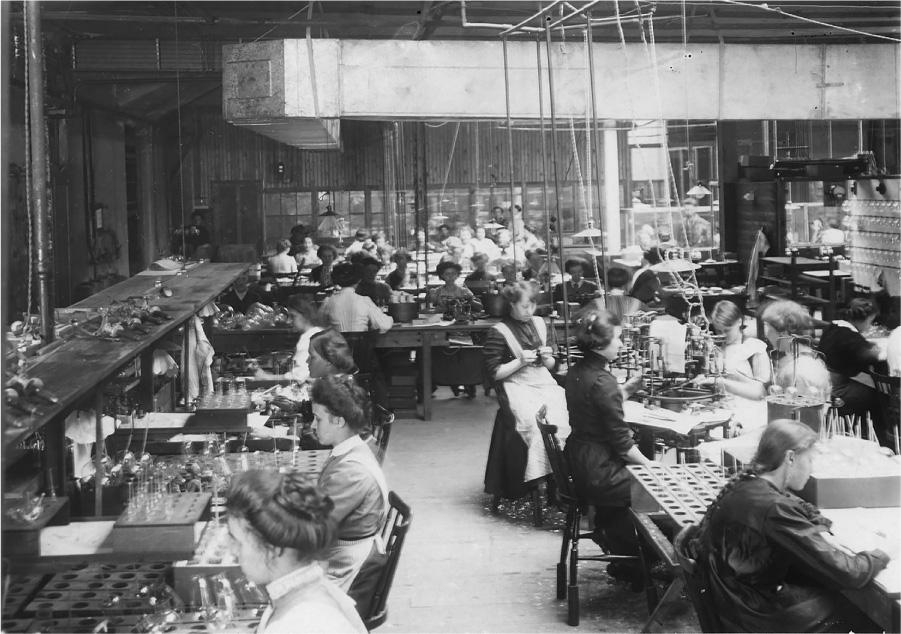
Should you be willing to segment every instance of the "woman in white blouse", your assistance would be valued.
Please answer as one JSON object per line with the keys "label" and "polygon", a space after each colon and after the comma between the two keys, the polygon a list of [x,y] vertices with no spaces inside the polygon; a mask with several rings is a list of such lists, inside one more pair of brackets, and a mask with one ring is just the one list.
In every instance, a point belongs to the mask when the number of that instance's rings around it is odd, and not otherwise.
{"label": "woman in white blouse", "polygon": [[765,399],[771,378],[770,364],[765,342],[746,334],[742,311],[732,301],[724,300],[718,302],[714,307],[710,317],[711,324],[716,333],[724,336],[723,355],[723,384],[725,389],[733,398],[737,420],[746,432],[750,428],[761,427],[767,423],[767,404]]}
{"label": "woman in white blouse", "polygon": [[296,346],[291,370],[285,374],[274,374],[266,372],[258,368],[255,374],[256,378],[267,380],[290,380],[300,382],[306,380],[310,376],[308,364],[310,341],[313,336],[323,330],[319,312],[315,305],[296,294],[290,297],[286,305],[294,330],[300,333]]}

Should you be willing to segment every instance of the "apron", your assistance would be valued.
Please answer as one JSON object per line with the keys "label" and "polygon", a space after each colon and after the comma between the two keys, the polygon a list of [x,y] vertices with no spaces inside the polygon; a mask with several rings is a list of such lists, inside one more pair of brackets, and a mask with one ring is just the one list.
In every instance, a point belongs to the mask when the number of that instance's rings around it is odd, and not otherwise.
{"label": "apron", "polygon": [[[349,589],[364,563],[374,548],[380,553],[384,553],[384,544],[379,530],[375,535],[357,540],[337,540],[328,552],[328,565],[327,576],[346,593]],[[379,486],[386,512],[388,508],[388,490],[384,475],[380,472],[374,455],[371,460],[363,459],[356,455],[352,454],[345,459],[360,465],[375,479]]]}
{"label": "apron", "polygon": [[[558,385],[546,367],[530,365],[522,368],[503,381],[510,411],[514,417],[516,430],[525,442],[527,449],[527,461],[523,481],[528,482],[545,476],[552,472],[540,432],[537,426],[536,415],[543,404],[547,406],[546,423],[558,426],[558,439],[564,441],[570,433],[569,417],[566,403],[565,390]],[[522,356],[523,348],[508,327],[501,322],[494,326],[503,336],[512,353],[518,358]],[[542,345],[546,345],[546,325],[541,317],[532,317]]]}

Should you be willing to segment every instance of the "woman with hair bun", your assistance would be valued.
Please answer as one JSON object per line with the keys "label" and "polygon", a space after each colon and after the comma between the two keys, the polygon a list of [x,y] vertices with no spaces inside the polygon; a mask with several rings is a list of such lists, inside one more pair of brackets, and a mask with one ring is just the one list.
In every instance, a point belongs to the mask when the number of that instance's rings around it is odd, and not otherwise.
{"label": "woman with hair bun", "polygon": [[317,334],[323,331],[322,322],[317,307],[300,294],[296,294],[289,297],[286,305],[293,329],[300,334],[295,349],[292,368],[288,373],[281,375],[269,373],[257,368],[254,376],[259,379],[278,380],[288,380],[301,382],[309,378],[309,352],[311,339]]}
{"label": "woman with hair bun", "polygon": [[697,531],[697,535],[688,545],[690,554],[695,558],[725,631],[765,632],[870,631],[873,626],[843,598],[838,590],[863,588],[888,564],[889,556],[879,549],[854,554],[833,545],[830,532],[831,522],[814,507],[789,491],[802,489],[809,478],[817,434],[804,424],[785,418],[770,422],[761,436],[755,457],[748,468],[733,478],[709,507]]}
{"label": "woman with hair bun", "polygon": [[726,299],[716,303],[710,315],[710,322],[713,330],[724,338],[722,350],[723,358],[723,387],[732,397],[736,419],[745,431],[765,425],[768,419],[768,412],[766,400],[767,390],[771,377],[771,369],[765,342],[747,334],[743,314],[736,304]]}
{"label": "woman with hair bun", "polygon": [[[617,555],[638,555],[638,544],[629,514],[631,477],[625,465],[650,463],[633,442],[631,429],[624,419],[623,399],[640,388],[641,378],[636,377],[620,389],[616,379],[608,370],[608,364],[615,359],[622,345],[620,321],[606,310],[594,310],[583,315],[576,331],[576,343],[585,355],[567,373],[565,389],[572,430],[565,448],[579,498],[596,507],[593,539]],[[609,574],[632,582],[633,589],[641,589],[641,573],[638,566],[631,566],[616,562],[606,568]]]}
{"label": "woman with hair bun", "polygon": [[524,485],[552,473],[536,419],[536,414],[543,405],[547,406],[547,422],[557,426],[561,441],[569,435],[569,420],[564,393],[549,371],[556,365],[552,347],[547,344],[547,325],[541,317],[534,316],[537,286],[531,282],[520,281],[504,287],[501,294],[505,301],[505,317],[488,331],[483,350],[486,371],[497,387],[500,408],[495,420],[485,477],[485,491],[494,495],[514,499],[524,496],[529,487]]}
{"label": "woman with hair bun", "polygon": [[321,444],[333,446],[319,477],[318,486],[334,503],[333,517],[337,525],[337,542],[328,552],[328,577],[347,592],[363,564],[374,548],[381,551],[383,546],[377,538],[386,518],[388,505],[388,488],[383,474],[374,454],[359,434],[370,425],[371,415],[369,397],[351,375],[332,375],[316,379],[311,391],[312,408],[314,419],[312,428]]}
{"label": "woman with hair bun", "polygon": [[334,503],[305,476],[295,472],[280,473],[276,471],[250,470],[233,477],[227,496],[228,532],[237,547],[238,561],[242,571],[251,582],[265,586],[271,603],[264,613],[257,629],[258,634],[341,632],[367,632],[352,602],[333,582],[326,579],[319,562],[335,541]]}
{"label": "woman with hair bun", "polygon": [[315,379],[331,375],[344,374],[355,374],[358,370],[353,358],[352,351],[348,343],[342,334],[332,329],[321,330],[312,336],[309,343],[307,360],[309,377]]}
{"label": "woman with hair bun", "polygon": [[823,330],[818,349],[824,357],[832,385],[832,396],[844,401],[839,413],[862,416],[871,415],[880,443],[889,447],[887,424],[891,421],[884,421],[877,390],[852,378],[870,369],[873,364],[886,358],[877,345],[867,340],[862,334],[871,328],[879,313],[874,301],[864,298],[855,298],[850,303],[846,311],[847,320],[835,320]]}
{"label": "woman with hair bun", "polygon": [[[831,388],[829,376],[825,363],[810,346],[810,337],[817,324],[804,306],[790,300],[776,300],[765,305],[759,315],[764,327],[764,333],[768,343],[772,346],[775,358],[772,379],[774,385],[787,392],[794,392],[801,396],[828,401]],[[822,422],[823,407],[817,406],[809,415],[802,410],[801,415],[803,420],[817,428]],[[778,418],[790,415],[785,406],[769,403],[769,418]]]}

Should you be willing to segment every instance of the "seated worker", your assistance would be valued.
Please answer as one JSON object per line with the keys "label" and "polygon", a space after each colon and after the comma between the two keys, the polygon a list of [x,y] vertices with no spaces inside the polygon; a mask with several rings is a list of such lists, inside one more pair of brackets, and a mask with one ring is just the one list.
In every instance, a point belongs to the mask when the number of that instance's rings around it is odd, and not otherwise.
{"label": "seated worker", "polygon": [[339,291],[326,299],[322,306],[322,314],[331,326],[340,332],[359,332],[371,330],[386,332],[393,326],[393,319],[381,311],[369,297],[361,296],[356,293],[356,287],[360,280],[359,269],[349,262],[336,265],[332,271],[332,280],[334,284],[340,287]]}
{"label": "seated worker", "polygon": [[297,271],[297,262],[289,253],[291,246],[289,239],[279,239],[276,244],[276,254],[268,258],[268,265],[269,273],[277,277],[288,277],[293,278]]}
{"label": "seated worker", "polygon": [[378,274],[382,267],[381,262],[377,259],[366,254],[355,263],[360,267],[361,275],[361,280],[358,284],[356,290],[358,295],[369,297],[378,306],[385,306],[390,302],[391,289],[389,285],[376,279]]}
{"label": "seated worker", "polygon": [[364,229],[358,229],[355,233],[353,242],[346,247],[344,254],[345,259],[349,259],[354,253],[365,250],[368,241],[371,241],[369,232]]}
{"label": "seated worker", "polygon": [[441,261],[436,268],[436,275],[446,284],[429,292],[428,299],[438,310],[446,311],[450,302],[454,300],[462,302],[469,302],[474,312],[479,312],[483,309],[481,302],[475,298],[473,293],[467,288],[457,285],[456,281],[462,272],[460,265],[451,261]]}
{"label": "seated worker", "polygon": [[808,425],[787,419],[777,419],[768,424],[762,434],[753,461],[726,485],[708,509],[698,529],[696,538],[687,544],[707,587],[724,631],[764,632],[877,631],[841,594],[840,589],[863,589],[887,564],[890,556],[878,549],[855,554],[836,545],[830,531],[831,523],[813,506],[790,492],[801,490],[809,478],[817,434]]}
{"label": "seated worker", "polygon": [[525,252],[525,256],[527,268],[522,271],[522,279],[527,280],[533,280],[537,282],[542,281],[542,274],[545,270],[544,266],[547,258],[547,251],[542,248],[532,249]]}
{"label": "seated worker", "polygon": [[474,254],[479,253],[483,253],[487,255],[490,261],[499,258],[499,251],[497,246],[494,241],[486,236],[486,231],[484,227],[478,226],[475,231],[475,237],[471,240],[469,244]]}
{"label": "seated worker", "polygon": [[771,377],[770,362],[764,342],[746,333],[743,314],[736,304],[726,299],[715,304],[710,315],[710,323],[715,333],[724,336],[722,351],[723,370],[722,381],[724,389],[732,397],[735,419],[744,431],[766,425],[768,418],[767,404],[765,400]]}
{"label": "seated worker", "polygon": [[822,425],[825,405],[829,398],[831,387],[829,373],[824,362],[809,344],[815,323],[805,307],[791,300],[775,300],[765,305],[759,312],[759,318],[763,323],[765,337],[772,350],[773,366],[771,393],[777,390],[781,392],[792,391],[799,395],[820,400],[824,405],[796,408],[784,404],[768,402],[768,419],[799,416],[801,420],[817,429]]}
{"label": "seated worker", "polygon": [[646,306],[658,305],[660,301],[660,293],[661,284],[656,272],[651,267],[661,262],[661,252],[655,245],[642,253],[642,265],[633,275],[629,294]]}
{"label": "seated worker", "polygon": [[877,390],[852,378],[870,369],[873,364],[884,359],[877,345],[868,341],[862,334],[870,329],[879,312],[873,300],[855,297],[850,303],[846,311],[847,320],[836,320],[824,328],[819,344],[818,350],[823,356],[830,375],[832,397],[841,399],[844,405],[838,409],[841,414],[851,414],[863,417],[869,412],[881,444],[888,446],[888,421],[884,421]]}
{"label": "seated worker", "polygon": [[323,244],[317,250],[317,256],[320,260],[321,264],[310,271],[310,280],[319,284],[324,289],[333,286],[332,275],[333,265],[338,256],[337,250],[333,245]]}
{"label": "seated worker", "polygon": [[489,260],[489,256],[485,253],[476,251],[470,259],[473,269],[465,278],[465,282],[494,282],[495,276],[486,270]]}
{"label": "seated worker", "polygon": [[329,328],[315,333],[310,339],[307,360],[309,378],[314,379],[337,374],[356,374],[358,370],[350,347],[346,339],[337,331]]}
{"label": "seated worker", "polygon": [[337,522],[337,543],[329,550],[327,576],[346,592],[372,550],[384,551],[384,545],[380,543],[380,531],[385,521],[388,507],[388,489],[384,476],[375,456],[360,434],[368,428],[371,421],[371,406],[367,394],[350,375],[333,375],[317,379],[312,385],[311,398],[314,418],[312,428],[321,444],[333,447],[318,479],[319,489],[335,503],[331,517]]}
{"label": "seated worker", "polygon": [[289,251],[289,255],[293,255],[298,267],[312,268],[323,264],[317,255],[318,246],[314,244],[313,239],[309,236],[304,236],[300,244],[292,247],[293,253]]}
{"label": "seated worker", "polygon": [[397,290],[405,288],[416,288],[416,272],[410,270],[411,257],[407,251],[402,249],[397,249],[394,253],[391,258],[395,265],[395,269],[388,274],[387,279],[387,283],[391,290]]}
{"label": "seated worker", "polygon": [[450,261],[462,265],[464,249],[464,245],[461,239],[455,236],[449,236],[444,242],[444,246],[446,250],[440,261]]}
{"label": "seated worker", "polygon": [[248,580],[266,588],[270,604],[263,613],[255,632],[260,634],[342,632],[363,634],[367,631],[351,599],[332,581],[327,579],[319,561],[336,547],[335,543],[342,530],[336,526],[336,502],[330,498],[328,492],[316,487],[305,474],[290,471],[283,473],[273,470],[249,470],[233,476],[226,498],[228,534],[233,541],[241,570]]}
{"label": "seated worker", "polygon": [[247,309],[254,303],[263,301],[263,297],[255,287],[251,287],[249,281],[249,275],[243,272],[235,281],[232,285],[231,289],[220,297],[219,301],[230,306],[240,313],[246,313]]}
{"label": "seated worker", "polygon": [[[623,400],[641,387],[641,377],[635,377],[621,388],[609,370],[609,364],[615,360],[622,345],[620,321],[604,309],[582,314],[576,334],[576,343],[585,356],[575,363],[567,374],[565,384],[567,408],[572,429],[565,446],[575,487],[581,500],[596,507],[593,539],[615,555],[638,555],[638,543],[629,513],[631,479],[626,464],[652,464],[632,441],[632,428],[624,421]],[[607,572],[612,576],[630,582],[633,590],[640,590],[642,577],[639,565],[616,562],[608,565]]]}
{"label": "seated worker", "polygon": [[288,299],[286,307],[291,318],[293,329],[300,334],[295,348],[292,369],[284,375],[277,375],[266,372],[258,368],[255,373],[255,377],[259,379],[278,380],[289,380],[299,382],[309,378],[309,353],[311,338],[318,333],[323,331],[322,324],[318,308],[312,303],[303,298],[302,294],[295,294]]}
{"label": "seated worker", "polygon": [[556,285],[554,289],[554,301],[564,301],[564,285],[565,287],[567,301],[571,303],[577,303],[581,306],[584,306],[598,294],[598,285],[583,279],[585,265],[584,261],[578,258],[571,258],[566,261],[565,268],[571,279],[561,284]]}

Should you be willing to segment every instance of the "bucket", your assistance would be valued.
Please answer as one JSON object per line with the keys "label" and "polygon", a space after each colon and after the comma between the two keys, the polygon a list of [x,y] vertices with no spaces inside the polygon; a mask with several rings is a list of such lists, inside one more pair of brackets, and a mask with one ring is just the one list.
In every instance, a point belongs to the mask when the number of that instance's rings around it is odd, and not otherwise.
{"label": "bucket", "polygon": [[388,314],[393,318],[395,322],[406,323],[411,322],[419,316],[419,306],[417,302],[407,302],[403,303],[388,303]]}

